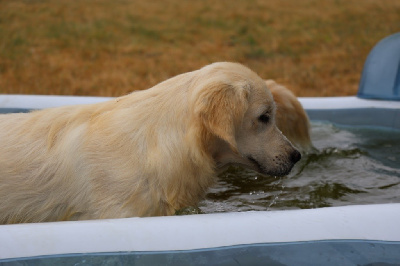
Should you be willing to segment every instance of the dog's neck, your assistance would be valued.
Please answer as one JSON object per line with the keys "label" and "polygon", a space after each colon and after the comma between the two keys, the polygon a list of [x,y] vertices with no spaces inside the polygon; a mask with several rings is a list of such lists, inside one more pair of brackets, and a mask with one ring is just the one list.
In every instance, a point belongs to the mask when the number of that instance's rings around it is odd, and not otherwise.
{"label": "dog's neck", "polygon": [[245,159],[243,156],[236,152],[231,149],[229,144],[225,141],[217,137],[214,137],[212,142],[211,143],[208,148],[211,155],[215,163],[216,169],[216,174],[219,174],[223,172],[231,165],[240,165],[244,164],[242,163]]}

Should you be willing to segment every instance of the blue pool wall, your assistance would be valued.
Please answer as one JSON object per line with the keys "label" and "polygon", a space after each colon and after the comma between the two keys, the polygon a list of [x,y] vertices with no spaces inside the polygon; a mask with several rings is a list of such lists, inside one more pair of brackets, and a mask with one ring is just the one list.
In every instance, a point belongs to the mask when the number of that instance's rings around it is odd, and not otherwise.
{"label": "blue pool wall", "polygon": [[391,241],[347,240],[321,240],[319,241],[310,241],[279,243],[269,243],[242,245],[194,250],[182,250],[154,252],[113,252],[78,254],[56,255],[0,260],[0,266],[27,265],[273,265],[294,265],[298,266],[321,265],[329,266],[346,265],[381,265],[390,266],[399,265],[400,259],[400,242]]}
{"label": "blue pool wall", "polygon": [[309,117],[311,121],[324,121],[335,124],[348,126],[363,127],[370,127],[396,130],[400,130],[400,109],[369,108],[361,108],[357,109],[316,109],[306,110]]}

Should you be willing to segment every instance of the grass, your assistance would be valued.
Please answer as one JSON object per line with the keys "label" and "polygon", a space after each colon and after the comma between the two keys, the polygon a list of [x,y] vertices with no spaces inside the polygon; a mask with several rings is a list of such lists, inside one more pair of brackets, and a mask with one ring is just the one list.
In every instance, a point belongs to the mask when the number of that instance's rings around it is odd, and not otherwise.
{"label": "grass", "polygon": [[396,0],[300,0],[240,0],[236,1],[220,0],[216,1],[170,0],[143,1],[127,0],[83,0],[79,1],[59,0],[0,0],[0,93],[84,95],[117,96],[139,89],[146,89],[172,76],[197,69],[207,64],[218,61],[234,61],[243,63],[257,72],[261,77],[274,79],[290,88],[299,96],[339,96],[356,94],[363,64],[369,52],[378,41],[386,36],[400,31],[400,1]]}

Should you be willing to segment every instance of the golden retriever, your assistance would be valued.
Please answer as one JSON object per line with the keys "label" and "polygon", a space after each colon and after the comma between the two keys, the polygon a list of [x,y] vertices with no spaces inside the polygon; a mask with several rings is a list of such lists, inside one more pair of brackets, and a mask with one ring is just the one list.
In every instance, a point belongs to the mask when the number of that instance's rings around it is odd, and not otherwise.
{"label": "golden retriever", "polygon": [[204,195],[208,187],[213,184],[216,172],[229,164],[238,164],[268,175],[282,176],[288,174],[301,155],[275,126],[275,104],[264,80],[249,69],[237,63],[214,63],[195,71],[179,75],[163,82],[147,90],[137,92],[102,103],[54,108],[37,111],[26,114],[0,114],[0,224],[12,223],[113,218],[140,216],[172,215],[177,210],[187,206],[195,206]]}
{"label": "golden retriever", "polygon": [[294,94],[288,89],[272,80],[266,80],[267,87],[268,87],[272,94],[277,107],[276,116],[276,125],[289,140],[300,150],[306,152],[311,151],[313,147],[310,136],[310,123],[307,115],[301,104]]}

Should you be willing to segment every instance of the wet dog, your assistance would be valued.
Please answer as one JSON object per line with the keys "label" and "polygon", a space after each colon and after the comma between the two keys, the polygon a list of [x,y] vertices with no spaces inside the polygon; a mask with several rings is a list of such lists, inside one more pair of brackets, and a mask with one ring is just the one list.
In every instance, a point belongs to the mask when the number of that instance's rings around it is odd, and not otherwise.
{"label": "wet dog", "polygon": [[14,223],[144,216],[170,215],[183,207],[196,205],[213,182],[219,169],[231,164],[241,165],[267,175],[283,176],[288,174],[301,155],[275,125],[275,103],[265,81],[248,68],[236,63],[215,63],[195,71],[176,76],[147,90],[137,92],[102,103],[45,109],[25,114],[0,114],[0,223]]}

